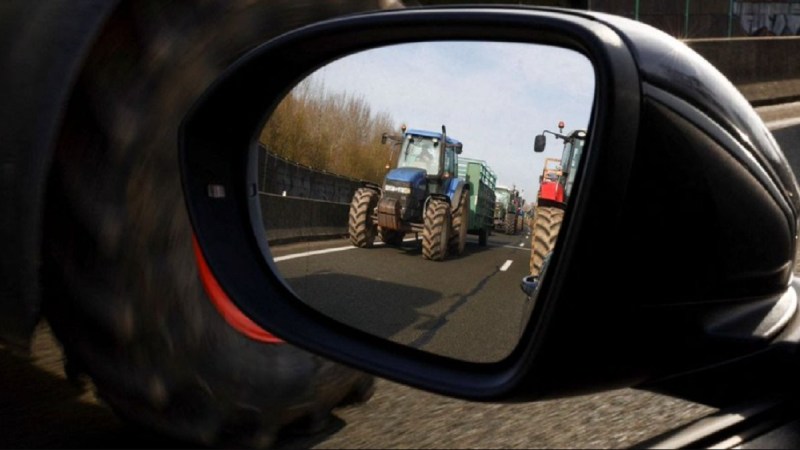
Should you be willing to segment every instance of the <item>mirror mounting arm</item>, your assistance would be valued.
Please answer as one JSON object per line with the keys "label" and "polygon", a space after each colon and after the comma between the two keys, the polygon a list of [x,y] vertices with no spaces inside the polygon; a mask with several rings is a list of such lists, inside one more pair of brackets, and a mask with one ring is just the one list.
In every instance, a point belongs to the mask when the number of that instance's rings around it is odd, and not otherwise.
{"label": "mirror mounting arm", "polygon": [[403,136],[391,135],[387,133],[383,133],[381,137],[381,144],[386,144],[388,140],[389,141],[393,143],[401,143],[403,140]]}
{"label": "mirror mounting arm", "polygon": [[553,132],[548,130],[544,130],[542,134],[543,136],[546,132],[547,133],[554,135],[557,139],[561,139],[567,142],[571,139],[569,136],[558,133]]}

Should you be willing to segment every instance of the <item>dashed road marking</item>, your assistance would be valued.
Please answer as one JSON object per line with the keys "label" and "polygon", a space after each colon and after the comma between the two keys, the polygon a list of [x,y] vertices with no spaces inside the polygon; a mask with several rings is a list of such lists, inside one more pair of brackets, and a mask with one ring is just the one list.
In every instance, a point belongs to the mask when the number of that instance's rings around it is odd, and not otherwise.
{"label": "dashed road marking", "polygon": [[502,271],[507,271],[513,262],[512,260],[507,260],[500,268],[499,270]]}

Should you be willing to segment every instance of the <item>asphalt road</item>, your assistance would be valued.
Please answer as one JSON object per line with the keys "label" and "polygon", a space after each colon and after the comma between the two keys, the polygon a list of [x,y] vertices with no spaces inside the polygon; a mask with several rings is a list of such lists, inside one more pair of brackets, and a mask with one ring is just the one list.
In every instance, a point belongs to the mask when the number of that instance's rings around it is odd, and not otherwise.
{"label": "asphalt road", "polygon": [[[354,249],[341,240],[276,247],[272,250],[285,277],[308,302],[366,330],[426,350],[474,360],[496,360],[512,348],[529,307],[519,288],[519,280],[525,274],[530,256],[529,235],[522,233],[515,236],[493,234],[484,248],[471,236],[464,256],[439,263],[422,260],[417,242],[406,242],[399,248]],[[601,394],[523,404],[481,404],[440,396],[379,379],[374,397],[364,405],[336,409],[326,430],[311,436],[282,435],[275,445],[277,449],[304,448],[624,448],[715,411],[708,407],[654,394],[626,389]],[[122,422],[92,393],[91,382],[75,387],[64,378],[60,348],[44,323],[38,328],[33,345],[32,363],[5,350],[0,350],[0,381],[7,389],[0,389],[0,447],[39,448],[184,448],[193,447]],[[325,303],[330,298],[346,298],[347,302]]]}
{"label": "asphalt road", "polygon": [[411,235],[399,248],[380,244],[370,249],[355,248],[344,238],[326,241],[273,247],[272,252],[284,277],[302,299],[315,308],[335,319],[375,335],[438,354],[476,362],[495,362],[507,356],[518,342],[518,338],[530,315],[532,303],[520,289],[520,279],[529,273],[530,233],[519,232],[515,235],[491,234],[486,246],[479,246],[477,236],[468,236],[465,253],[442,262],[427,261],[421,257],[421,242]]}
{"label": "asphalt road", "polygon": [[[624,389],[593,395],[515,405],[483,404],[461,401],[427,393],[380,379],[375,396],[364,405],[336,410],[329,427],[317,435],[306,437],[283,436],[276,446],[280,449],[299,448],[615,448],[630,447],[643,440],[711,413],[713,409],[673,398],[630,389]],[[42,325],[35,334],[30,361],[0,348],[0,448],[174,448],[191,446],[121,423],[112,412],[92,395],[91,385],[73,386],[65,380],[61,364],[62,354],[46,326]],[[796,173],[800,173],[800,130],[796,118],[800,117],[800,103],[792,105],[766,108],[759,111],[764,119],[779,124],[772,129]],[[424,321],[419,316],[405,321],[403,329],[412,329]],[[314,272],[307,270],[291,276],[314,276]],[[421,275],[418,288],[429,289]],[[428,342],[423,348],[435,350]],[[320,301],[309,296],[306,301]],[[397,331],[389,337],[402,336]]]}
{"label": "asphalt road", "polygon": [[[299,448],[626,448],[650,437],[713,412],[711,408],[660,395],[628,389],[563,399],[513,405],[473,403],[432,394],[380,379],[373,398],[365,404],[336,410],[327,428],[313,436],[281,436],[275,447],[281,450]],[[191,448],[195,445],[170,439],[119,421],[110,409],[93,395],[90,383],[75,387],[65,379],[61,365],[62,355],[47,327],[42,324],[35,335],[31,362],[0,348],[0,416],[0,448]]]}
{"label": "asphalt road", "polygon": [[[511,350],[529,309],[518,282],[528,269],[529,236],[523,233],[515,236],[492,235],[484,248],[471,238],[464,256],[440,263],[422,260],[417,242],[407,242],[399,248],[354,249],[343,240],[289,245],[272,249],[284,276],[309,304],[373,333],[430,351],[475,360],[494,360]],[[276,445],[277,449],[304,448],[624,448],[715,411],[711,408],[659,395],[627,389],[586,396],[524,404],[481,404],[443,397],[379,379],[375,395],[367,404],[337,409],[325,430],[313,436],[282,435]],[[60,349],[45,324],[38,329],[33,346],[33,365],[5,350],[0,350],[0,383],[8,388],[0,390],[0,447],[53,448],[184,448],[193,446],[120,422],[112,412],[93,395],[90,382],[76,387],[65,380]]]}

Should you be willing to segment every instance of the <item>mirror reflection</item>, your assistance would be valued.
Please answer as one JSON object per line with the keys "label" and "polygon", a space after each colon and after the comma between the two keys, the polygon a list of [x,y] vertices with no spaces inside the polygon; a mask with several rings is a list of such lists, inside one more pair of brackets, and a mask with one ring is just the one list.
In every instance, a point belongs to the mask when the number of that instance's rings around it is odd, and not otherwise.
{"label": "mirror reflection", "polygon": [[[553,250],[580,161],[595,96],[595,72],[587,57],[572,50],[542,45],[494,42],[442,41],[387,46],[347,56],[318,69],[297,85],[274,110],[260,134],[259,189],[265,232],[273,259],[285,280],[305,303],[336,320],[375,335],[433,353],[474,362],[498,362],[514,349],[535,305],[537,289]],[[527,276],[529,289],[520,290],[520,280]]]}

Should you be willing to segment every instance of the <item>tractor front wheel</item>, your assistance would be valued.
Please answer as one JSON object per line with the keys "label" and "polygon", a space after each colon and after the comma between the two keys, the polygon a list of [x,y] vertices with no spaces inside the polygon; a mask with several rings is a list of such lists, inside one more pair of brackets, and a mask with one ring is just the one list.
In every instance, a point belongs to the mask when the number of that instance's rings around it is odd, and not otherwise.
{"label": "tractor front wheel", "polygon": [[373,246],[377,231],[377,226],[374,222],[373,218],[373,214],[379,198],[378,193],[371,189],[367,188],[359,188],[355,193],[351,202],[349,214],[349,237],[352,244],[357,247],[364,248],[369,248]]}
{"label": "tractor front wheel", "polygon": [[445,259],[447,252],[451,223],[451,209],[449,201],[437,198],[431,198],[426,207],[424,219],[422,250],[423,257],[428,260],[441,261]]}

